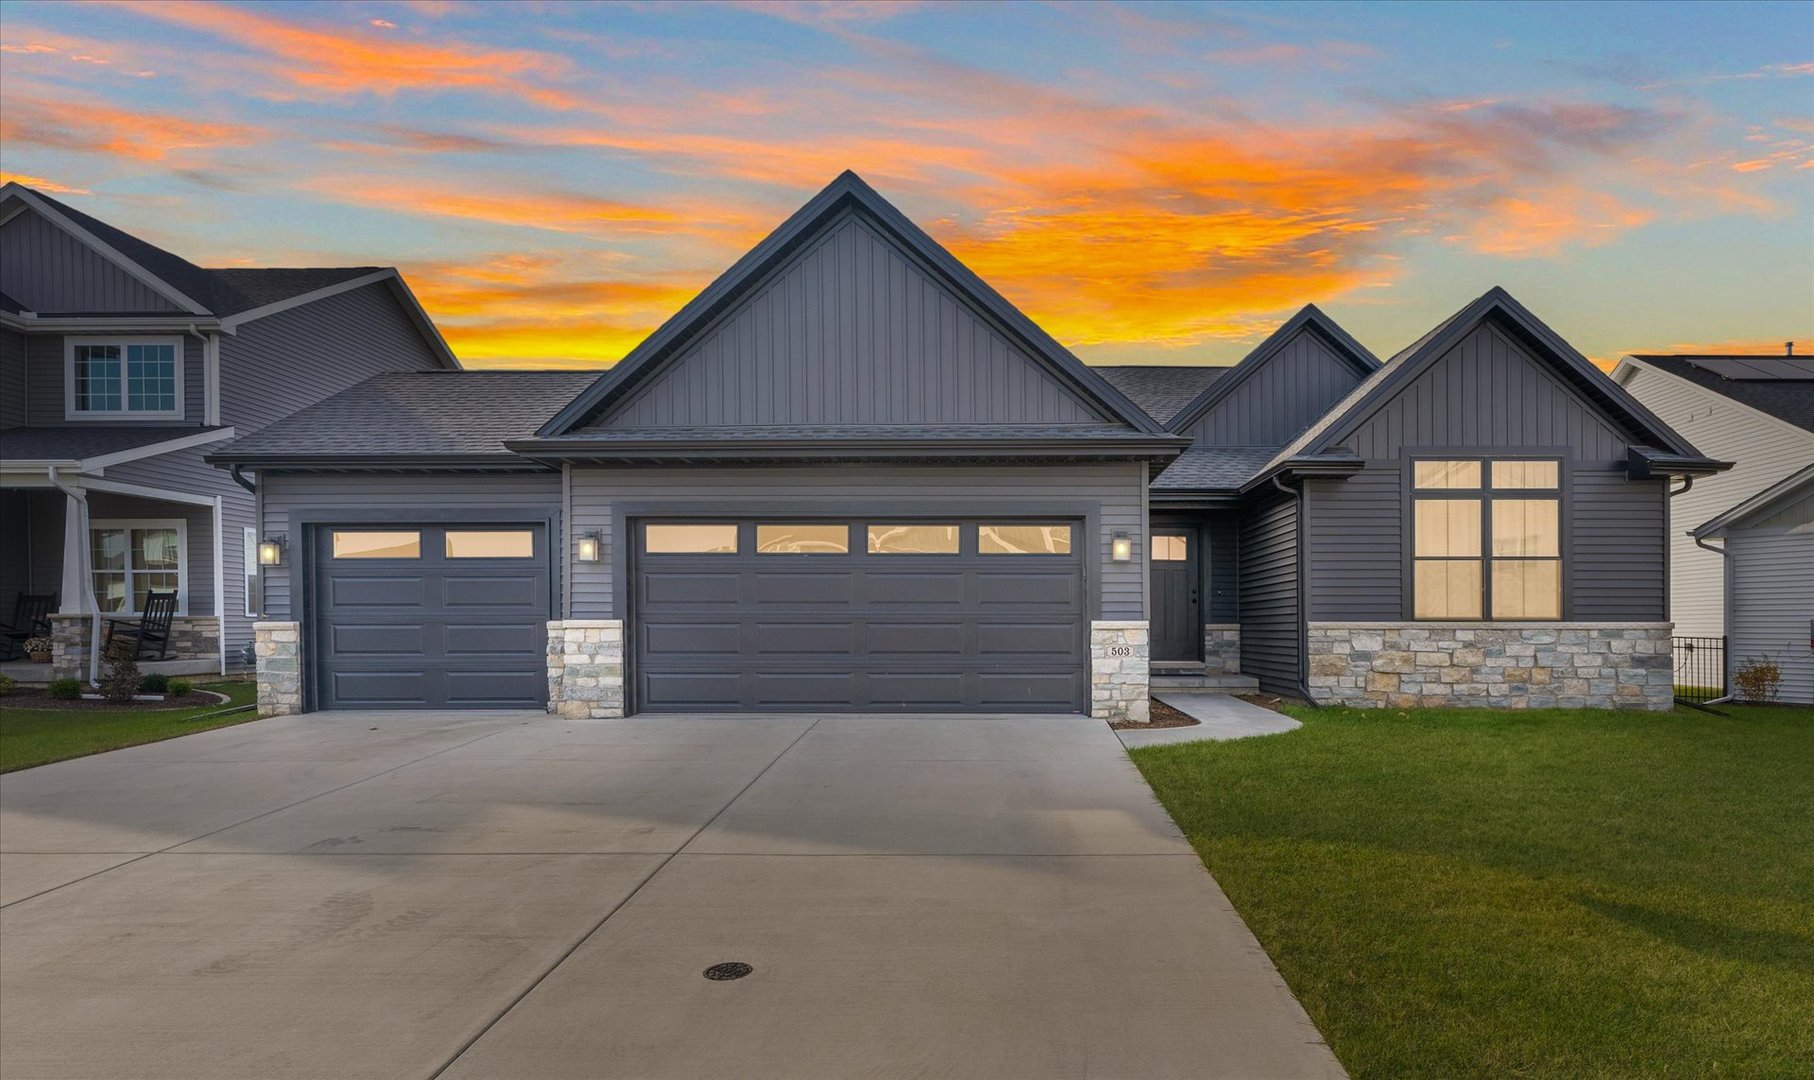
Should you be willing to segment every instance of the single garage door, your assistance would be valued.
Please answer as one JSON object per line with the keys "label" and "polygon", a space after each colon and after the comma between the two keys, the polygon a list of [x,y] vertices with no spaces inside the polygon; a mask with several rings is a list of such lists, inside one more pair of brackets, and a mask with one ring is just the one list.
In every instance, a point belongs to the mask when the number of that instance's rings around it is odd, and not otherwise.
{"label": "single garage door", "polygon": [[546,649],[551,580],[546,528],[541,525],[432,525],[318,526],[314,553],[315,637],[314,663],[320,708],[503,708],[543,706],[546,699]]}
{"label": "single garage door", "polygon": [[1080,523],[1061,521],[947,521],[866,519],[857,521],[644,521],[636,523],[634,624],[635,707],[642,710],[1078,712],[1088,711],[1086,594]]}

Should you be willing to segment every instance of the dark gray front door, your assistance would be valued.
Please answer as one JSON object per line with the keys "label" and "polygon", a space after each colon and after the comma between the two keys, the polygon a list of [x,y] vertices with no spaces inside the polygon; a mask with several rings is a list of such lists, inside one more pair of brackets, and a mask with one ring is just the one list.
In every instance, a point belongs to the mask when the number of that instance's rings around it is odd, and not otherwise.
{"label": "dark gray front door", "polygon": [[318,526],[314,548],[314,667],[320,708],[490,708],[541,707],[546,701],[546,623],[551,609],[548,541],[542,525],[440,525]]}
{"label": "dark gray front door", "polygon": [[1152,621],[1152,659],[1159,661],[1193,661],[1201,658],[1202,621],[1200,611],[1199,553],[1196,549],[1197,535],[1194,531],[1158,531],[1153,532],[1150,578]]}
{"label": "dark gray front door", "polygon": [[648,711],[693,710],[963,712],[1082,712],[1088,707],[1087,610],[1080,522],[828,521],[822,518],[794,522],[634,523],[634,707]]}

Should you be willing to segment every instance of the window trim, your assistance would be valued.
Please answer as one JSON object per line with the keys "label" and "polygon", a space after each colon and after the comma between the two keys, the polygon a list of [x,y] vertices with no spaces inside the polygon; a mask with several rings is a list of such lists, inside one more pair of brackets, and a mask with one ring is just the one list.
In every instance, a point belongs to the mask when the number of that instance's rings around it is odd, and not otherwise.
{"label": "window trim", "polygon": [[[186,417],[185,381],[185,342],[183,336],[95,336],[65,335],[64,342],[65,421],[99,420],[180,420]],[[110,346],[124,347],[135,345],[173,345],[174,361],[174,408],[170,410],[147,411],[130,409],[125,360],[122,354],[121,393],[122,408],[118,410],[79,410],[76,393],[75,354],[79,346]]]}
{"label": "window trim", "polygon": [[[87,538],[90,547],[89,588],[92,594],[94,577],[101,573],[126,573],[126,607],[116,611],[99,611],[97,598],[97,614],[103,618],[119,618],[139,616],[143,613],[133,608],[134,591],[132,579],[133,573],[164,573],[169,571],[136,570],[132,564],[132,546],[130,540],[130,529],[174,529],[177,533],[177,616],[187,616],[191,581],[189,575],[187,519],[92,519],[87,523],[91,535]],[[126,551],[127,565],[124,571],[101,570],[92,565],[93,531],[125,530],[129,533]]]}
{"label": "window trim", "polygon": [[244,563],[242,571],[244,592],[242,606],[245,616],[255,618],[261,614],[262,600],[262,568],[258,560],[259,533],[255,527],[247,526],[242,529],[242,556]]}
{"label": "window trim", "polygon": [[[1406,452],[1404,463],[1402,617],[1418,623],[1543,623],[1569,620],[1572,604],[1569,569],[1573,561],[1569,484],[1572,464],[1567,448],[1523,448],[1501,452],[1484,452],[1479,448],[1422,448]],[[1432,556],[1421,560],[1416,552],[1416,503],[1421,499],[1465,499],[1479,502],[1480,555],[1463,559]],[[1557,508],[1556,556],[1494,556],[1492,552],[1493,502],[1500,500],[1555,501]],[[1553,615],[1527,617],[1495,616],[1492,589],[1493,564],[1499,561],[1552,561],[1558,564],[1557,612]],[[1481,615],[1477,617],[1423,616],[1417,615],[1416,570],[1419,561],[1467,561],[1479,564],[1481,580]],[[1415,476],[1418,461],[1467,460],[1480,462],[1480,488],[1417,488]],[[1493,488],[1491,474],[1494,461],[1548,461],[1556,464],[1557,484],[1552,488]]]}

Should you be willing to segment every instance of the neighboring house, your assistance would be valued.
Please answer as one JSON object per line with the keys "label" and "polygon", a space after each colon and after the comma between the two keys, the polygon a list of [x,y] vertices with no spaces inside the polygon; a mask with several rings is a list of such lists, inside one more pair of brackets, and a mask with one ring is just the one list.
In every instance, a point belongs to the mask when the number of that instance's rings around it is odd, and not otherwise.
{"label": "neighboring house", "polygon": [[[19,594],[58,594],[56,674],[92,674],[101,618],[131,618],[150,591],[175,591],[179,597],[170,671],[223,671],[240,663],[257,609],[253,495],[225,472],[203,462],[203,453],[383,371],[457,369],[457,362],[394,268],[204,269],[25,186],[0,186],[0,618],[9,617]],[[14,676],[44,677],[46,669],[7,665]]]}
{"label": "neighboring house", "polygon": [[1671,615],[1677,636],[1716,637],[1726,634],[1723,566],[1719,557],[1696,545],[1689,534],[1696,527],[1814,460],[1814,359],[1789,356],[1692,355],[1633,355],[1621,359],[1612,377],[1656,415],[1707,454],[1735,462],[1731,471],[1700,479],[1671,501],[1670,543]]}
{"label": "neighboring house", "polygon": [[1670,706],[1666,502],[1670,479],[1719,470],[1502,291],[1491,290],[1384,365],[1315,308],[1306,308],[1232,370],[1089,369],[852,173],[829,185],[605,375],[489,372],[382,376],[210,453],[211,462],[258,470],[263,534],[284,556],[265,570],[259,692],[265,709],[543,706],[573,717],[698,710],[1071,712],[1144,720],[1152,658],[1210,679],[1240,671],[1266,689],[1332,703]]}
{"label": "neighboring house", "polygon": [[[1728,689],[1737,692],[1732,676],[1752,661],[1769,660],[1781,668],[1780,702],[1814,705],[1814,463],[1810,463],[1693,530],[1692,539],[1724,560],[1725,623],[1728,628]],[[1723,542],[1716,550],[1711,542]]]}

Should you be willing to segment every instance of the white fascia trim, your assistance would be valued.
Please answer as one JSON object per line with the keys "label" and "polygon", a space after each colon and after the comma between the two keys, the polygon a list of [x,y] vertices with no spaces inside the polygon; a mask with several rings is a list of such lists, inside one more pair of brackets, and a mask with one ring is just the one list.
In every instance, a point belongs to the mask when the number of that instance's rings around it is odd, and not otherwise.
{"label": "white fascia trim", "polygon": [[211,314],[207,308],[88,232],[45,203],[32,191],[13,181],[0,188],[0,198],[15,196],[54,223],[148,286],[187,311],[199,315]]}
{"label": "white fascia trim", "polygon": [[242,324],[387,279],[397,277],[397,271],[393,268],[386,268],[375,272],[239,313],[222,319],[219,324],[222,330],[232,333]]}
{"label": "white fascia trim", "polygon": [[216,497],[108,480],[93,477],[83,476],[69,478],[72,485],[88,490],[146,498],[212,508]]}
{"label": "white fascia trim", "polygon": [[204,417],[204,424],[215,425],[220,423],[221,380],[220,375],[220,336],[218,332],[210,332],[202,335],[203,341]]}
{"label": "white fascia trim", "polygon": [[98,333],[102,334],[191,332],[218,328],[218,321],[212,317],[168,316],[99,316],[41,317],[31,311],[17,315],[0,312],[0,326],[31,332]]}

